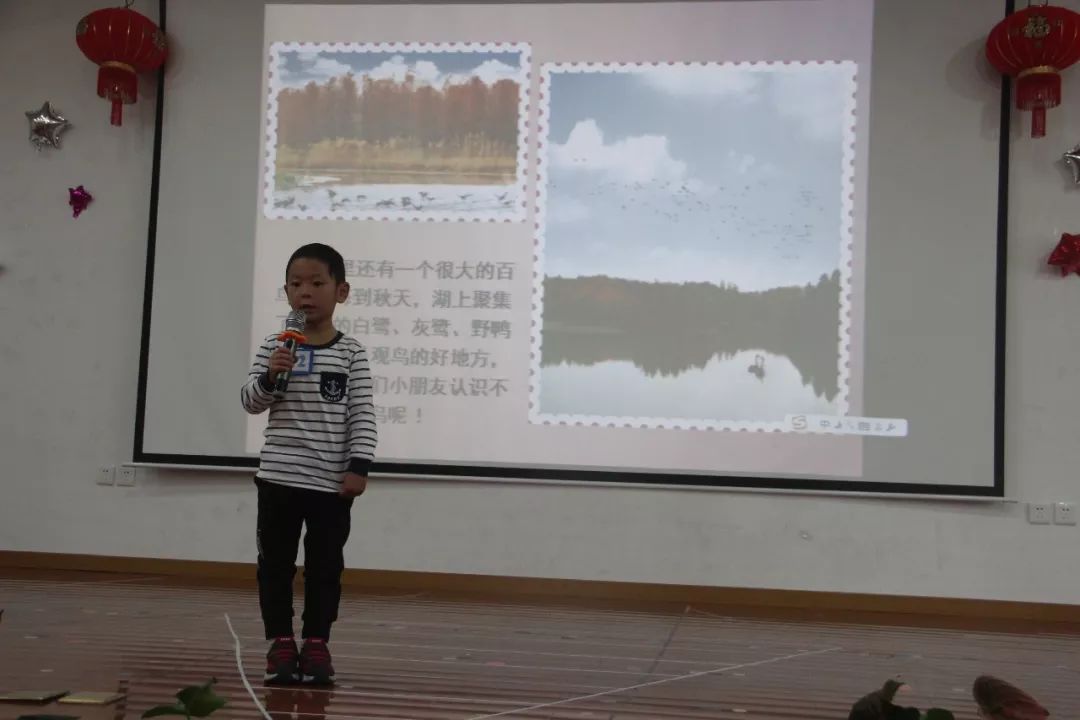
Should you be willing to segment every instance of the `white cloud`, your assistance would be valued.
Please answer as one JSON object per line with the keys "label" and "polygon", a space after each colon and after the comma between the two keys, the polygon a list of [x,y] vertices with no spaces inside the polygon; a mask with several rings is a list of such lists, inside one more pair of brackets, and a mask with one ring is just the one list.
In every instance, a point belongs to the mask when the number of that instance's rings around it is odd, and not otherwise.
{"label": "white cloud", "polygon": [[322,85],[331,78],[343,76],[352,71],[359,86],[367,76],[373,80],[391,80],[402,83],[410,73],[417,84],[425,84],[440,89],[448,85],[469,83],[475,76],[489,86],[504,78],[520,79],[520,68],[492,59],[485,60],[470,72],[448,74],[441,72],[436,63],[429,60],[423,60],[412,63],[407,62],[404,55],[395,55],[367,72],[355,73],[348,64],[324,56],[317,51],[299,51],[294,54],[301,67],[298,71],[283,73],[282,84],[291,87],[300,87],[312,81]]}
{"label": "white cloud", "polygon": [[676,96],[687,97],[727,97],[751,99],[756,93],[759,83],[758,73],[745,67],[722,65],[704,66],[668,65],[649,69],[642,74],[645,82],[654,88]]}
{"label": "white cloud", "polygon": [[686,176],[686,164],[672,157],[669,152],[667,138],[663,136],[647,135],[626,138],[610,144],[605,143],[603,134],[595,120],[587,119],[577,123],[563,145],[553,144],[550,150],[550,158],[553,166],[559,168],[602,172],[612,179],[626,182],[681,181]]}
{"label": "white cloud", "polygon": [[728,161],[734,171],[740,175],[744,175],[757,165],[757,160],[753,155],[740,153],[733,149],[728,151]]}
{"label": "white cloud", "polygon": [[852,69],[848,63],[843,65],[797,66],[776,65],[754,68],[734,65],[704,66],[669,65],[649,69],[642,73],[643,80],[653,88],[678,97],[719,98],[749,102],[760,96],[763,90],[763,80],[768,76],[771,81],[767,99],[778,112],[798,121],[811,139],[834,139],[840,131],[846,93],[854,91],[854,84],[850,82]]}
{"label": "white cloud", "polygon": [[806,134],[813,139],[823,140],[840,138],[844,124],[852,119],[844,117],[847,95],[855,90],[851,79],[852,68],[838,65],[827,65],[812,69],[796,68],[777,70],[774,74],[770,96],[770,101],[778,112],[799,121]]}
{"label": "white cloud", "polygon": [[321,84],[333,77],[342,76],[351,71],[351,67],[337,60],[323,56],[318,51],[300,51],[294,54],[301,66],[299,71],[283,73],[282,81],[286,86],[295,87],[302,86],[312,81]]}
{"label": "white cloud", "polygon": [[366,73],[362,74],[374,80],[380,80],[389,79],[399,82],[404,81],[411,68],[405,61],[403,55],[395,55]]}
{"label": "white cloud", "polygon": [[492,85],[499,80],[506,79],[518,79],[520,75],[520,68],[512,66],[495,59],[487,59],[473,70],[472,75],[478,77],[488,85]]}
{"label": "white cloud", "polygon": [[[441,87],[448,82],[451,76],[442,73],[434,62],[425,60],[407,64],[403,55],[396,55],[365,73],[361,73],[361,77],[369,77],[373,80],[392,80],[396,82],[404,82],[407,76],[411,74],[415,83],[421,85],[425,84],[437,87]],[[470,79],[472,75],[465,75],[464,81]]]}
{"label": "white cloud", "polygon": [[413,65],[412,70],[414,75],[419,82],[434,85],[439,81],[441,74],[436,64],[430,61],[419,61]]}
{"label": "white cloud", "polygon": [[751,175],[756,178],[776,177],[779,173],[779,167],[767,161],[762,161],[752,154],[744,153],[729,148],[726,159],[726,168],[739,176]]}

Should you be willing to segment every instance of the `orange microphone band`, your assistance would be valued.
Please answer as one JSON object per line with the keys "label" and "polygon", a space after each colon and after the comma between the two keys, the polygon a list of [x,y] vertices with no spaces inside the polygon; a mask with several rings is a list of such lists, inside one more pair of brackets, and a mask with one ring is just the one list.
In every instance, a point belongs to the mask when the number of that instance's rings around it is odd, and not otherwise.
{"label": "orange microphone band", "polygon": [[278,336],[278,340],[285,341],[291,339],[295,340],[297,344],[302,344],[306,342],[306,337],[302,334],[292,331],[285,331]]}

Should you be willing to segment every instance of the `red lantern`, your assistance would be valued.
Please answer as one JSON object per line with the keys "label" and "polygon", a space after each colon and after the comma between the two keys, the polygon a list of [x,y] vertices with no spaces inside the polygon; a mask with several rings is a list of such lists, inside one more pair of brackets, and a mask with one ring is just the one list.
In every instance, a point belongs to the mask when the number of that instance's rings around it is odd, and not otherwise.
{"label": "red lantern", "polygon": [[97,10],[80,19],[76,32],[77,45],[89,59],[99,65],[97,93],[112,102],[111,125],[122,125],[122,105],[135,103],[137,96],[137,74],[157,69],[166,60],[166,36],[151,20],[127,7]]}
{"label": "red lantern", "polygon": [[987,57],[999,72],[1016,78],[1016,104],[1019,109],[1032,111],[1032,137],[1043,137],[1045,133],[1045,110],[1059,105],[1061,101],[1061,79],[1059,73],[1080,59],[1080,14],[1064,8],[1049,6],[1044,2],[1040,6],[1026,8],[1008,16],[991,31],[986,44]]}

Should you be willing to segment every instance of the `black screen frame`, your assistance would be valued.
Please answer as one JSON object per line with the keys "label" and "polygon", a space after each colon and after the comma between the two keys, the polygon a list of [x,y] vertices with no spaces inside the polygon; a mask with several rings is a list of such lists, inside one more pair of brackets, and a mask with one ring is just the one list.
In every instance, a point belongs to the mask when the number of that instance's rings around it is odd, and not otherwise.
{"label": "black screen frame", "polygon": [[[373,474],[405,477],[409,476],[570,482],[677,487],[696,487],[823,492],[850,494],[913,495],[1004,498],[1006,313],[1008,233],[1008,189],[1011,128],[1012,88],[1009,77],[1003,77],[1001,90],[997,205],[994,373],[993,485],[976,487],[944,484],[896,483],[747,476],[569,469],[499,465],[464,465],[375,462],[370,470]],[[151,330],[151,324],[165,94],[165,69],[163,65],[157,72],[156,104],[137,398],[132,462],[139,464],[203,468],[210,470],[217,468],[258,468],[258,457],[152,453],[144,452],[145,416]],[[167,28],[167,0],[158,0],[158,24],[164,33]],[[1015,0],[1005,0],[1005,17],[1015,12]]]}

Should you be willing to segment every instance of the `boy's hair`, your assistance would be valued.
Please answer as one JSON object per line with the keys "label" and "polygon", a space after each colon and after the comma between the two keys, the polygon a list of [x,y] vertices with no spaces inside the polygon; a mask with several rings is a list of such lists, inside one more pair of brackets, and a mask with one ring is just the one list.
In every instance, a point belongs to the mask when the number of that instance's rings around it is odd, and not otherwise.
{"label": "boy's hair", "polygon": [[340,253],[330,246],[319,243],[311,243],[303,246],[294,251],[287,264],[285,273],[287,277],[289,270],[294,261],[302,258],[320,261],[327,265],[329,273],[336,283],[344,283],[346,279],[344,259]]}

